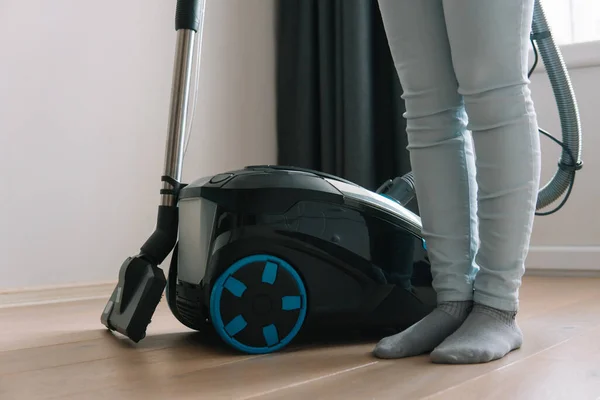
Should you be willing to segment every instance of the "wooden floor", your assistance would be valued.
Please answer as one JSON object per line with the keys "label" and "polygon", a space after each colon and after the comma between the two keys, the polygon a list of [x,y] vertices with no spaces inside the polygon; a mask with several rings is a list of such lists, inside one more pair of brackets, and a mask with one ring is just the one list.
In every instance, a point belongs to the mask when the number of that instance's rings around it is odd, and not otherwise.
{"label": "wooden floor", "polygon": [[0,400],[75,399],[79,400],[112,399],[290,399],[493,399],[557,399],[596,400],[600,398],[600,280],[588,278],[527,278],[522,289],[522,309],[518,319],[526,337],[524,347],[499,361],[481,365],[461,366],[432,365],[426,356],[394,361],[378,360],[369,355],[374,343],[339,343],[302,345],[283,353],[259,356],[238,355],[184,328],[171,316],[166,305],[161,304],[145,339],[137,345],[105,331],[98,320],[105,301],[89,301],[0,309]]}

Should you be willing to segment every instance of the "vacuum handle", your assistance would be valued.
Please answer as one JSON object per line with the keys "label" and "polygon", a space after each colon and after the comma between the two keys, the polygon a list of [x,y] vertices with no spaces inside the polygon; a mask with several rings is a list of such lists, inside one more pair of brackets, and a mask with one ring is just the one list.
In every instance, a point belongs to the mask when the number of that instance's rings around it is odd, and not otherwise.
{"label": "vacuum handle", "polygon": [[181,186],[180,180],[187,126],[188,112],[188,104],[191,90],[190,83],[194,61],[199,65],[200,50],[205,0],[177,0],[175,24],[177,33],[177,40],[171,96],[171,102],[161,198],[155,231],[141,248],[138,256],[128,258],[121,266],[118,282],[101,316],[101,323],[111,330],[117,331],[137,342],[145,337],[147,328],[160,301],[167,282],[162,270],[158,267],[170,253],[177,242],[178,224],[178,210],[176,206],[177,195]]}
{"label": "vacuum handle", "polygon": [[175,22],[175,27],[177,31],[183,29],[192,30],[196,32],[200,29],[202,12],[205,0],[177,0]]}
{"label": "vacuum handle", "polygon": [[[175,59],[173,73],[168,129],[165,153],[165,159],[162,179],[161,200],[161,206],[175,206],[180,185],[186,141],[189,125],[188,121],[192,116],[194,109],[190,110],[190,99],[194,91],[191,81],[193,65],[199,66],[205,5],[206,0],[177,0],[175,22],[177,37]],[[198,77],[196,77],[196,86],[198,83]]]}

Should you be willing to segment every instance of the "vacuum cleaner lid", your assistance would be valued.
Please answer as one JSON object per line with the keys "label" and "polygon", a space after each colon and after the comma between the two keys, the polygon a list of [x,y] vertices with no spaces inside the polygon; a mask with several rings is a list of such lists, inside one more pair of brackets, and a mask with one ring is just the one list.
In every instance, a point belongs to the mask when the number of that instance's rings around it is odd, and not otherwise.
{"label": "vacuum cleaner lid", "polygon": [[379,213],[390,219],[396,220],[416,234],[420,235],[421,218],[395,201],[342,178],[318,171],[288,166],[256,165],[196,180],[181,190],[179,199],[202,198],[207,199],[223,206],[241,211],[246,208],[256,210],[256,212],[284,212],[299,201],[306,200],[326,201],[337,204]]}

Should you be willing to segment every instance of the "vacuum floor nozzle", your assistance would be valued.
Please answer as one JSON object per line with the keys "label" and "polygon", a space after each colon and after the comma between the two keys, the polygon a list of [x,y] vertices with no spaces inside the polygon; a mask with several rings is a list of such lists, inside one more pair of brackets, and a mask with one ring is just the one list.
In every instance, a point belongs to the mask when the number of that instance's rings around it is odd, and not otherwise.
{"label": "vacuum floor nozzle", "polygon": [[126,336],[136,343],[143,339],[146,335],[146,330],[151,321],[152,316],[161,299],[163,291],[166,285],[166,279],[162,270],[140,256],[128,258],[121,266],[118,283],[102,313],[101,320],[102,324],[112,331],[116,331]]}

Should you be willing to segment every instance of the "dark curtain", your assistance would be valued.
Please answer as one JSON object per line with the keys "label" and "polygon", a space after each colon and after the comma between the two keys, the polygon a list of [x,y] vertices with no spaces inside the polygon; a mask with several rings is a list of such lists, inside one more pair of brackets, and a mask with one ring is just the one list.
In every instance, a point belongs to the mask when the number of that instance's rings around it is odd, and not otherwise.
{"label": "dark curtain", "polygon": [[370,189],[375,189],[386,180],[408,172],[410,168],[406,146],[405,123],[403,118],[404,104],[401,98],[402,92],[388,46],[377,1],[371,0],[280,0],[278,4],[277,61],[277,112],[278,164],[315,169],[345,178]]}

